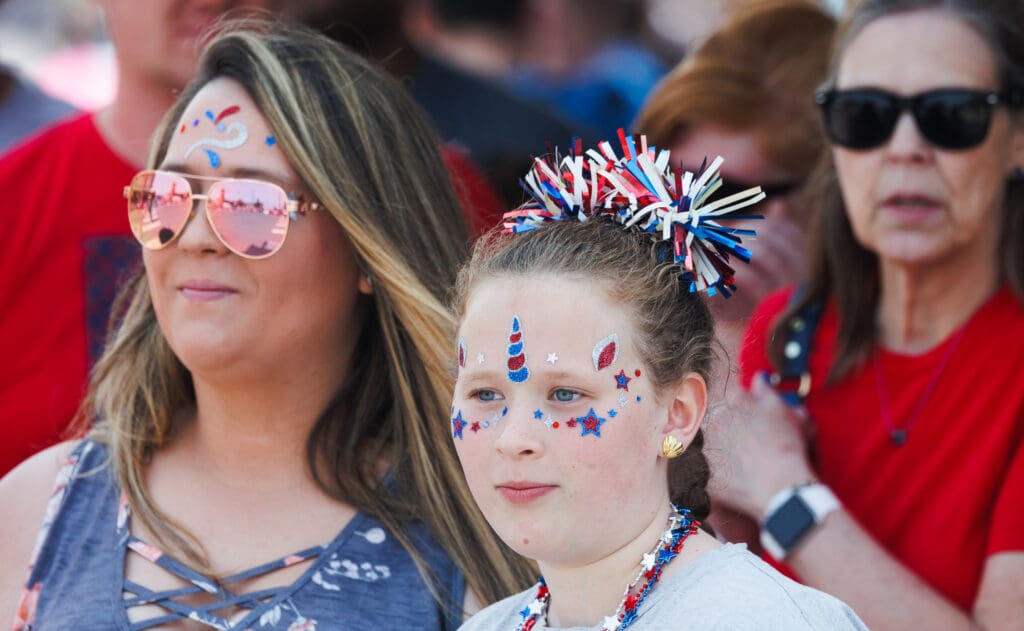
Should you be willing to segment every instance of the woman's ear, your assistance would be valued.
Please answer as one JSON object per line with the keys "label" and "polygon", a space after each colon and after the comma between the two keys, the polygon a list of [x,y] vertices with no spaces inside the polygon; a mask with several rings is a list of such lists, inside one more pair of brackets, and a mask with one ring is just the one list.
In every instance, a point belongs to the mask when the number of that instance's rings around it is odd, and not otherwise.
{"label": "woman's ear", "polygon": [[704,378],[696,372],[689,372],[676,385],[672,386],[667,394],[671,397],[669,400],[667,420],[663,428],[663,435],[673,435],[684,447],[689,445],[700,428],[707,409],[707,388]]}

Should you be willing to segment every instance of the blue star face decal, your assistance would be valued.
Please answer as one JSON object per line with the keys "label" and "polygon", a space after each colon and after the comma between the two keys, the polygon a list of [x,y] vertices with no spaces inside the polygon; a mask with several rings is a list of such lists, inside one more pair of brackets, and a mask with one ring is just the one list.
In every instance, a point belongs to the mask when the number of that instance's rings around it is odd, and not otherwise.
{"label": "blue star face decal", "polygon": [[614,418],[617,416],[618,412],[614,409],[609,409],[608,412],[609,417]]}
{"label": "blue star face decal", "polygon": [[543,418],[543,413],[541,410],[537,409],[538,410],[535,410],[533,414],[535,419],[539,419],[538,420]]}
{"label": "blue star face decal", "polygon": [[625,373],[624,370],[620,370],[619,374],[615,375],[616,384],[616,388],[628,391],[628,385],[631,380]]}
{"label": "blue star face decal", "polygon": [[457,437],[461,440],[463,437],[463,430],[467,425],[466,421],[462,418],[461,409],[456,416],[452,418],[453,433],[453,437]]}
{"label": "blue star face decal", "polygon": [[592,434],[598,437],[601,437],[600,430],[601,426],[607,419],[597,416],[593,408],[591,408],[586,416],[574,418],[578,422],[581,428],[581,436]]}

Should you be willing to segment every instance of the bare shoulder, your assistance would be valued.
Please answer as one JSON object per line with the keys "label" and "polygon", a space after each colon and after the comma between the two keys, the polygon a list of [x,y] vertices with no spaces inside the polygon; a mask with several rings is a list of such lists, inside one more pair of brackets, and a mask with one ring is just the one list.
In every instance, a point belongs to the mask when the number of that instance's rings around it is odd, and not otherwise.
{"label": "bare shoulder", "polygon": [[23,462],[0,480],[0,506],[4,507],[4,526],[0,531],[0,558],[6,561],[0,565],[0,621],[13,621],[16,606],[27,572],[32,551],[56,477],[64,461],[77,445],[79,441],[69,441],[42,451]]}

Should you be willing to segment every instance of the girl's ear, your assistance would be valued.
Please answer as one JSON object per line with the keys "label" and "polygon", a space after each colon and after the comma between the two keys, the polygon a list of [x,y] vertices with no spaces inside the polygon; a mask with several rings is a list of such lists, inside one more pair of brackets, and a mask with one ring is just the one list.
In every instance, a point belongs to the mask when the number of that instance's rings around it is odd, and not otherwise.
{"label": "girl's ear", "polygon": [[707,409],[707,386],[702,376],[695,372],[689,372],[676,385],[671,387],[666,394],[670,397],[669,402],[667,420],[663,428],[663,435],[673,435],[684,447],[689,445],[700,428]]}
{"label": "girl's ear", "polygon": [[357,285],[357,288],[360,293],[367,295],[373,294],[373,282],[371,277],[368,272],[360,272]]}

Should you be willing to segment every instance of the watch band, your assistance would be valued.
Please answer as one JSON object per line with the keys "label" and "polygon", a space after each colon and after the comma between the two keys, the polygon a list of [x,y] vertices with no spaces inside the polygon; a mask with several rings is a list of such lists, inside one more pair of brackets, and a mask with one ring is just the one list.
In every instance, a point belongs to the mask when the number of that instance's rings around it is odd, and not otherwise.
{"label": "watch band", "polygon": [[840,507],[839,501],[827,486],[819,483],[809,483],[785,489],[776,494],[769,503],[761,527],[760,541],[765,550],[778,561],[784,560],[801,541],[822,522],[827,515]]}

